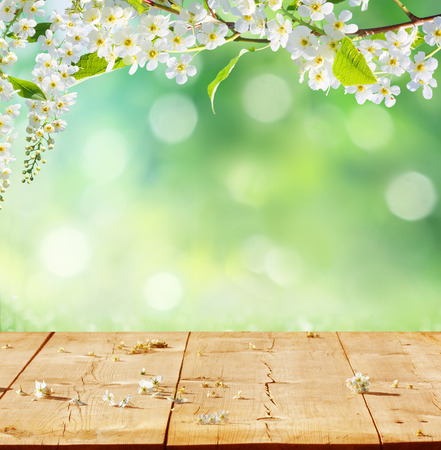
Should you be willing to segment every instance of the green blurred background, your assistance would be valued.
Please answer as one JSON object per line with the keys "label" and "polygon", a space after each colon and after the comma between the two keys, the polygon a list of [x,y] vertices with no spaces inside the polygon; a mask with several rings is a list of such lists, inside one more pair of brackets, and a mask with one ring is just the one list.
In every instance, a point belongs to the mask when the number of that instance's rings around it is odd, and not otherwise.
{"label": "green blurred background", "polygon": [[[67,116],[68,130],[56,137],[56,149],[47,155],[48,163],[30,186],[20,183],[26,122],[25,111],[20,121],[13,180],[0,216],[0,330],[439,330],[441,322],[441,209],[438,198],[441,191],[440,92],[436,90],[430,102],[404,88],[392,110],[371,104],[360,106],[340,89],[326,94],[298,84],[298,76],[287,52],[266,50],[243,56],[228,79],[218,89],[214,116],[205,87],[241,48],[237,43],[198,56],[198,75],[183,87],[165,78],[163,68],[151,74],[141,69],[131,78],[125,69],[77,85],[78,102]],[[356,21],[362,25],[382,25],[407,19],[394,4],[372,0],[368,12]],[[435,1],[425,2],[405,2],[419,15],[440,13]],[[18,63],[16,75],[29,79],[30,64]],[[26,59],[32,60],[32,50],[25,50]]]}

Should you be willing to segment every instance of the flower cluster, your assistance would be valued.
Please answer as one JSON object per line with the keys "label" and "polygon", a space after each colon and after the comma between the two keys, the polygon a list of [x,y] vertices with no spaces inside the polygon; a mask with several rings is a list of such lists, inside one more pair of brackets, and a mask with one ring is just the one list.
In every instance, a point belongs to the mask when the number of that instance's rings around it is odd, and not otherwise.
{"label": "flower cluster", "polygon": [[[155,339],[153,340],[148,339],[144,342],[139,340],[136,344],[129,348],[128,353],[131,354],[136,354],[147,353],[156,348],[167,348],[168,346],[167,342],[160,340]],[[125,346],[124,342],[121,342],[118,347],[119,349],[123,349]]]}
{"label": "flower cluster", "polygon": [[112,406],[125,408],[126,406],[131,405],[131,396],[130,394],[125,397],[119,402],[115,402],[114,397],[114,395],[107,390],[106,390],[105,394],[102,396],[102,400],[109,405]]}
{"label": "flower cluster", "polygon": [[355,374],[355,376],[346,380],[346,384],[349,389],[356,393],[365,393],[369,391],[370,385],[370,380],[368,376],[364,376],[359,372]]}
{"label": "flower cluster", "polygon": [[[369,101],[391,107],[402,89],[394,81],[406,74],[408,91],[417,91],[421,88],[423,97],[429,99],[437,83],[433,76],[439,62],[432,57],[441,47],[441,16],[416,19],[400,2],[396,2],[412,20],[403,24],[383,27],[384,31],[371,36],[374,30],[359,30],[348,8],[336,13],[333,2],[325,0],[299,0],[294,2],[279,0],[191,0],[186,4],[172,0],[73,0],[70,8],[58,7],[57,11],[47,12],[44,0],[0,0],[0,99],[7,104],[0,113],[0,201],[10,182],[11,145],[15,138],[13,121],[19,114],[21,105],[15,102],[16,94],[26,98],[28,122],[23,177],[23,182],[31,182],[45,162],[44,153],[54,147],[54,135],[66,128],[66,121],[63,117],[76,101],[76,93],[71,91],[77,81],[126,66],[132,75],[140,68],[152,71],[163,65],[166,77],[182,84],[198,73],[192,58],[204,49],[210,51],[233,42],[246,46],[262,45],[274,51],[286,51],[298,69],[300,82],[306,81],[310,89],[326,91],[343,86],[346,94],[353,94],[359,104]],[[18,80],[10,75],[17,60],[16,49],[35,43],[40,47],[31,80]],[[131,352],[144,352],[156,346],[167,346],[163,341],[134,347]],[[348,0],[347,7],[367,9],[369,0]],[[336,63],[342,54],[350,64],[343,69]]]}
{"label": "flower cluster", "polygon": [[207,414],[199,414],[195,422],[196,423],[200,425],[216,425],[223,424],[228,422],[228,419],[229,411],[225,411],[223,410],[219,412],[215,412]]}

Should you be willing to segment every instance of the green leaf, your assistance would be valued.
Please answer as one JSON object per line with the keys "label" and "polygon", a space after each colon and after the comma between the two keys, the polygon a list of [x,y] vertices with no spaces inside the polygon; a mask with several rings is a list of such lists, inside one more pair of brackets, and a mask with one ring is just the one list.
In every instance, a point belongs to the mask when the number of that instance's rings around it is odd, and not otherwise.
{"label": "green leaf", "polygon": [[345,86],[372,84],[377,82],[376,78],[369,67],[364,57],[357,49],[350,38],[345,37],[342,41],[341,49],[337,53],[333,65],[333,72],[337,79]]}
{"label": "green leaf", "polygon": [[141,0],[125,0],[125,2],[132,6],[138,13],[140,15],[150,9],[150,7],[145,3]]}
{"label": "green leaf", "polygon": [[287,11],[296,11],[298,8],[298,0],[294,0],[289,6],[288,4]]}
{"label": "green leaf", "polygon": [[334,4],[340,3],[346,0],[326,0]]}
{"label": "green leaf", "polygon": [[47,100],[46,96],[40,88],[34,83],[30,81],[15,78],[11,76],[8,76],[8,81],[14,86],[14,90],[18,90],[18,95],[24,98],[43,101]]}
{"label": "green leaf", "polygon": [[[78,82],[87,78],[94,77],[106,73],[106,69],[108,65],[107,61],[103,58],[98,57],[96,52],[92,53],[84,54],[76,64],[80,68],[73,76]],[[126,66],[121,58],[118,57],[112,70],[115,70]]]}
{"label": "green leaf", "polygon": [[213,113],[215,113],[214,104],[214,97],[219,84],[227,78],[235,66],[239,59],[242,55],[248,52],[254,52],[255,48],[253,47],[249,49],[242,49],[239,54],[239,55],[232,59],[227,66],[220,71],[213,82],[210,83],[207,90],[210,98],[212,107]]}
{"label": "green leaf", "polygon": [[43,23],[38,23],[35,28],[35,34],[27,39],[29,43],[33,43],[37,42],[38,38],[43,35],[45,35],[46,32],[49,28],[50,30],[51,22],[41,22]]}

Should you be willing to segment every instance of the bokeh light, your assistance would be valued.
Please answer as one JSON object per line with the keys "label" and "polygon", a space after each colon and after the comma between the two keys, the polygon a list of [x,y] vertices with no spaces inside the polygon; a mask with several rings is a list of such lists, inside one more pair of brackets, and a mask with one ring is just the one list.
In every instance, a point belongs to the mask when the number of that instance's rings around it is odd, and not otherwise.
{"label": "bokeh light", "polygon": [[100,181],[110,181],[119,177],[123,172],[126,166],[129,155],[129,145],[123,133],[117,130],[109,128],[100,128],[88,136],[87,140],[82,147],[81,156],[81,167],[83,171],[89,178],[95,179],[99,173]]}
{"label": "bokeh light", "polygon": [[245,86],[242,97],[243,105],[248,115],[258,121],[266,123],[276,122],[284,117],[289,113],[292,102],[292,95],[288,84],[281,78],[275,75],[268,73],[257,76],[248,81]]}
{"label": "bokeh light", "polygon": [[386,197],[387,203],[392,213],[405,220],[412,221],[419,220],[424,218],[431,214],[436,204],[437,196],[432,181],[427,177],[417,172],[406,172],[393,179],[389,185],[386,192]]}
{"label": "bokeh light", "polygon": [[155,136],[161,141],[170,144],[178,143],[187,139],[191,136],[198,122],[198,116],[196,108],[192,100],[181,94],[166,95],[158,99],[152,106],[149,116],[150,125]]}
{"label": "bokeh light", "polygon": [[390,113],[383,107],[368,103],[362,106],[354,107],[348,119],[347,126],[347,130],[352,142],[361,148],[370,151],[382,148],[389,144],[394,132],[394,124]]}
{"label": "bokeh light", "polygon": [[85,236],[79,231],[69,227],[62,227],[51,231],[43,238],[40,248],[40,255],[41,261],[47,270],[60,277],[71,277],[78,274],[87,268],[90,257],[90,247]]}
{"label": "bokeh light", "polygon": [[145,283],[143,291],[146,300],[149,306],[154,309],[160,311],[168,311],[173,309],[178,306],[182,298],[183,292],[182,284],[176,276],[166,272],[160,272],[149,277]]}

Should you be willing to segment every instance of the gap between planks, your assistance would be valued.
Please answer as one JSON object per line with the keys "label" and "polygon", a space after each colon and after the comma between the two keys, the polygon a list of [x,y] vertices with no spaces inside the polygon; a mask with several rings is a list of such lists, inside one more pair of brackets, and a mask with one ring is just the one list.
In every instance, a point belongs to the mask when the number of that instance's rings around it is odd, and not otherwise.
{"label": "gap between planks", "polygon": [[[176,396],[179,384],[180,384],[182,371],[186,352],[191,333],[192,332],[188,332],[186,341],[183,353],[182,354],[182,358],[180,367],[175,387],[175,391],[174,396]],[[167,447],[168,436],[170,423],[174,408],[174,404],[172,401],[170,408],[169,414],[166,426],[164,437],[164,449],[168,448]]]}
{"label": "gap between planks", "polygon": [[5,388],[4,392],[0,394],[0,401],[6,393],[7,392],[11,389],[13,385],[19,377],[25,370],[41,351],[53,336],[56,333],[52,331],[48,335],[43,342],[27,362],[17,374],[10,384]]}
{"label": "gap between planks", "polygon": [[[383,449],[383,444],[380,431],[379,430],[375,420],[371,411],[369,407],[364,394],[361,394],[363,398],[366,408],[372,421],[378,436],[379,441],[380,449]],[[341,346],[346,359],[352,371],[354,376],[355,376],[355,371],[344,346],[340,337],[340,333],[336,332],[337,337],[339,342]]]}

